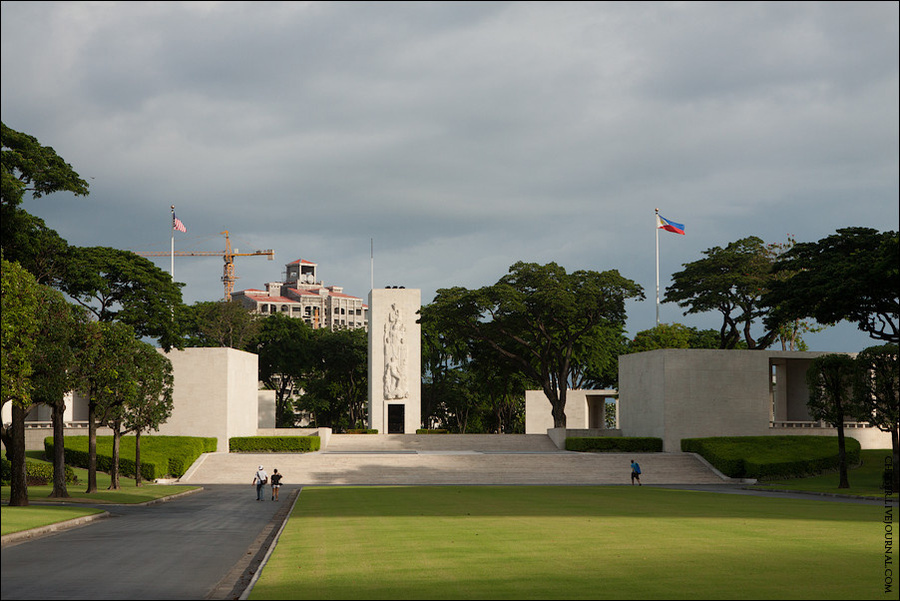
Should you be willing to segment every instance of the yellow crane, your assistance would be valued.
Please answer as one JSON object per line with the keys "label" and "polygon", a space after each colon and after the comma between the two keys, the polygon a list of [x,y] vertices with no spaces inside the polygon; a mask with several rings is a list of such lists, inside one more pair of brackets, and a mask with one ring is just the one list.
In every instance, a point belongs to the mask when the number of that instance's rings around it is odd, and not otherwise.
{"label": "yellow crane", "polygon": [[[236,279],[234,264],[234,257],[243,256],[267,256],[270,261],[274,260],[274,250],[270,249],[264,250],[259,250],[249,253],[233,253],[228,230],[219,233],[225,236],[225,252],[211,251],[182,251],[174,252],[174,256],[214,256],[223,257],[224,261],[224,268],[223,275],[221,279],[224,285],[224,301],[230,301]],[[133,251],[136,255],[148,257],[173,256],[172,252],[159,251],[141,252]]]}

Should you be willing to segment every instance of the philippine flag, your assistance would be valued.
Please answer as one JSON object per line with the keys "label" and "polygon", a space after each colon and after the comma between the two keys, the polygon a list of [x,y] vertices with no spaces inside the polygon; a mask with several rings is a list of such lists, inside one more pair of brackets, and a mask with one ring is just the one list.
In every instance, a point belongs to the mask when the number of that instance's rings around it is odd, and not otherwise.
{"label": "philippine flag", "polygon": [[656,215],[657,221],[657,228],[667,230],[667,231],[683,235],[685,235],[685,228],[683,224],[678,223],[665,219],[658,214]]}

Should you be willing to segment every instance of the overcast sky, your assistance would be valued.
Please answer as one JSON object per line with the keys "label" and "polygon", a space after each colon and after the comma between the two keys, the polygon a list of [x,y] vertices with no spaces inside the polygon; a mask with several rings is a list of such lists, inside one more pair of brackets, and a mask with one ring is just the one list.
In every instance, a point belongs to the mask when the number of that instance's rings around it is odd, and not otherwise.
{"label": "overcast sky", "polygon": [[[91,185],[88,198],[57,194],[24,204],[71,244],[148,251],[169,251],[172,203],[188,229],[174,238],[177,251],[222,251],[226,229],[240,252],[273,248],[277,258],[238,257],[236,289],[259,288],[282,277],[285,263],[301,258],[319,263],[319,278],[365,300],[370,286],[370,241],[374,241],[374,285],[420,288],[426,304],[441,287],[491,285],[517,261],[556,262],[568,269],[616,270],[643,286],[648,300],[629,303],[629,334],[655,326],[655,212],[686,226],[687,236],[659,232],[661,295],[682,264],[702,258],[702,251],[755,234],[767,242],[816,241],[850,225],[897,231],[898,217],[898,3],[541,3],[3,2],[2,7],[2,121],[52,147]],[[214,257],[176,258],[175,271],[187,303],[222,298],[222,262]],[[807,338],[813,350],[856,351],[875,343],[847,324]],[[661,305],[660,321],[718,328],[719,315],[686,316],[672,303]],[[168,272],[169,258],[155,260]]]}

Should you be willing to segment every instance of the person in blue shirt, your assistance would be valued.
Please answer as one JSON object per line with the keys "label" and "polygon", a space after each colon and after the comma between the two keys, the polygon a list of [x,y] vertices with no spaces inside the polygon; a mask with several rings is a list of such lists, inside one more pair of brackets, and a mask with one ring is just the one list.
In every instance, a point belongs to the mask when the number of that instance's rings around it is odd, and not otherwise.
{"label": "person in blue shirt", "polygon": [[641,473],[641,469],[639,465],[636,461],[632,460],[631,465],[632,472],[631,473],[631,484],[634,485],[636,479],[639,486],[641,485],[640,478]]}

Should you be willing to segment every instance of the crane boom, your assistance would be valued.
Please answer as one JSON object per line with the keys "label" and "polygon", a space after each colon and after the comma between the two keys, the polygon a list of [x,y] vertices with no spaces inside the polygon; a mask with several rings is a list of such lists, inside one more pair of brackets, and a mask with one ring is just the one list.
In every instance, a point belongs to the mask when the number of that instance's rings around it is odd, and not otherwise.
{"label": "crane boom", "polygon": [[267,256],[269,261],[274,260],[274,250],[270,249],[264,250],[259,250],[248,253],[233,253],[228,230],[219,233],[225,236],[225,252],[209,251],[181,251],[175,252],[153,251],[145,252],[131,251],[138,255],[146,257],[171,256],[213,256],[222,257],[224,261],[224,266],[223,275],[221,279],[224,285],[224,301],[230,300],[237,277],[235,274],[234,263],[234,257],[245,256]]}

